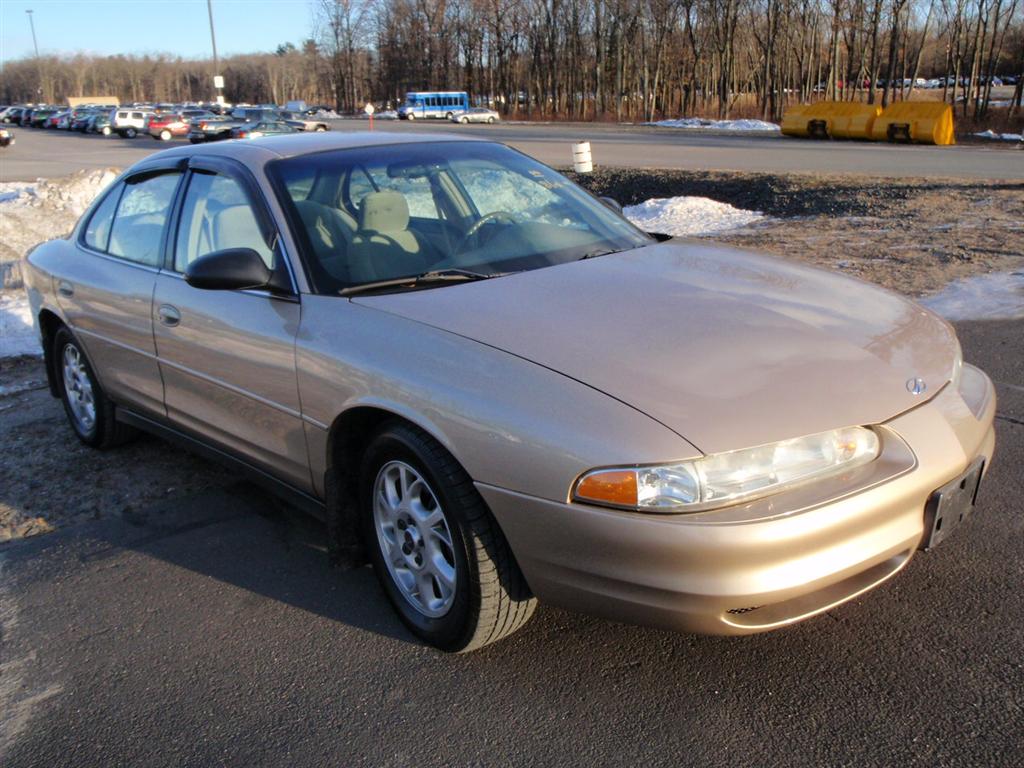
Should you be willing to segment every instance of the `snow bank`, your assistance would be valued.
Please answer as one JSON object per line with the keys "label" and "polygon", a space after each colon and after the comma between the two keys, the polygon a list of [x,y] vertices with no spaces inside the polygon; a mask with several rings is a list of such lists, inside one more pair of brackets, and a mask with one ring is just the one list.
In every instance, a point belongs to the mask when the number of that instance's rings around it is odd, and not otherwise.
{"label": "snow bank", "polygon": [[684,129],[699,129],[717,131],[747,131],[780,132],[780,126],[774,123],[753,119],[725,120],[711,120],[700,118],[683,118],[658,121],[644,124],[658,127]]}
{"label": "snow bank", "polygon": [[988,139],[1008,141],[1024,141],[1024,135],[1012,133],[997,133],[990,129],[983,132],[978,132],[973,135]]}
{"label": "snow bank", "polygon": [[1024,319],[1024,271],[1010,273],[995,273],[966,278],[955,281],[939,292],[921,299],[920,303],[951,321],[964,320]]}
{"label": "snow bank", "polygon": [[623,208],[623,214],[644,231],[680,236],[708,235],[744,227],[767,218],[761,212],[745,210],[703,197],[691,196],[648,199],[640,204]]}
{"label": "snow bank", "polygon": [[[26,295],[21,291],[0,293],[0,359],[25,355],[41,356],[40,342],[33,325],[31,309]],[[3,385],[0,385],[0,394],[2,394]]]}
{"label": "snow bank", "polygon": [[67,177],[47,180],[41,179],[33,184],[22,182],[11,182],[0,184],[0,287],[19,287],[21,283],[19,262],[27,251],[35,244],[66,235],[74,226],[77,220],[98,194],[116,178],[118,172],[114,169],[99,169],[78,172]]}

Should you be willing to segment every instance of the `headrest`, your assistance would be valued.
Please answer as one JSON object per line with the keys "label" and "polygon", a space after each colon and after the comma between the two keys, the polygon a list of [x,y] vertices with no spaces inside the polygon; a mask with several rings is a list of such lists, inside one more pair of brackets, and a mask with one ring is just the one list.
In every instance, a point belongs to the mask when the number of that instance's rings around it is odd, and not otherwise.
{"label": "headrest", "polygon": [[359,229],[384,233],[406,231],[409,220],[409,210],[407,201],[401,193],[390,190],[386,190],[368,194],[361,203],[359,213]]}

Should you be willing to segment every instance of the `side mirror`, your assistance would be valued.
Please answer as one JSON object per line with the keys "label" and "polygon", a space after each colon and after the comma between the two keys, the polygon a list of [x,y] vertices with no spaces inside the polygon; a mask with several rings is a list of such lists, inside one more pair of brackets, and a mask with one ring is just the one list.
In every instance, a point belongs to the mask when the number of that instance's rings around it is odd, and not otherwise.
{"label": "side mirror", "polygon": [[196,288],[210,290],[238,290],[263,288],[272,282],[273,273],[266,265],[261,256],[252,248],[232,248],[209,253],[195,260],[186,268],[184,276],[187,283]]}
{"label": "side mirror", "polygon": [[616,200],[610,197],[604,196],[599,198],[605,205],[618,213],[622,213],[623,209],[622,205]]}

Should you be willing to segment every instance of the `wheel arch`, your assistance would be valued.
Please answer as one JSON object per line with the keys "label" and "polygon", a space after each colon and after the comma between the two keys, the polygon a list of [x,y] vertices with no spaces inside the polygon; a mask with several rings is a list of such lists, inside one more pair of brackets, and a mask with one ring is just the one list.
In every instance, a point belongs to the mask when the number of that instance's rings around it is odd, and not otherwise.
{"label": "wheel arch", "polygon": [[39,312],[38,319],[42,340],[44,363],[50,393],[55,398],[59,397],[59,392],[57,381],[56,363],[53,353],[53,342],[58,330],[66,325],[62,319],[52,310],[44,308]]}
{"label": "wheel arch", "polygon": [[402,423],[422,431],[443,446],[465,470],[465,465],[451,448],[450,442],[435,427],[385,404],[373,404],[361,403],[348,408],[335,417],[327,431],[324,483],[329,552],[333,563],[347,567],[355,567],[368,561],[359,532],[358,509],[358,478],[362,458],[373,436],[387,423]]}

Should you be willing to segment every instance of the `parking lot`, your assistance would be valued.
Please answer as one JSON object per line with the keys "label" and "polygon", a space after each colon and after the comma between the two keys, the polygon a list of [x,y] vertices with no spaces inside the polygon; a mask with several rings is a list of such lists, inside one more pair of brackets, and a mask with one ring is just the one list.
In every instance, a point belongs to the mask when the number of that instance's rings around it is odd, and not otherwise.
{"label": "parking lot", "polygon": [[[990,373],[998,392],[997,452],[973,519],[934,552],[919,555],[887,585],[822,616],[777,633],[734,639],[681,635],[611,623],[542,606],[530,625],[506,641],[469,656],[446,656],[418,644],[393,615],[369,568],[344,571],[327,567],[323,526],[273,500],[231,474],[151,438],[105,454],[90,453],[73,441],[59,404],[41,387],[39,363],[23,360],[3,370],[8,380],[26,383],[19,393],[0,398],[0,451],[19,458],[0,473],[0,503],[21,504],[31,490],[35,515],[67,505],[79,511],[52,532],[0,546],[0,755],[5,765],[630,765],[1020,765],[1024,712],[1024,472],[1024,320],[956,323],[966,359]],[[926,148],[804,143],[775,138],[670,134],[647,128],[592,128],[598,164],[646,166],[654,146],[664,167],[941,176],[1024,180],[1024,152],[977,147]],[[58,175],[85,167],[123,166],[166,145],[143,137],[132,141],[22,130],[14,154],[3,154],[3,181]],[[454,131],[494,136],[554,164],[565,165],[578,126],[450,127]],[[787,241],[778,227],[767,241],[784,254]],[[385,130],[431,130],[443,126],[390,124]],[[1003,243],[1019,265],[1021,242]],[[999,194],[1024,195],[1019,182]],[[345,120],[335,130],[363,127]]]}
{"label": "parking lot", "polygon": [[[613,124],[554,124],[508,123],[493,125],[455,125],[442,120],[408,122],[376,120],[374,130],[425,133],[440,131],[497,140],[508,144],[556,168],[572,165],[571,144],[582,139],[592,143],[595,167],[649,167],[656,157],[658,168],[720,171],[851,174],[895,178],[899,177],[1024,180],[1024,150],[1001,142],[977,143],[951,147],[913,146],[879,143],[802,140],[771,134],[724,135],[720,133]],[[62,176],[81,168],[124,167],[169,145],[145,135],[130,140],[49,130],[15,128],[17,144],[1,156],[0,181],[31,181],[40,176]],[[368,120],[328,120],[332,131],[368,130]],[[170,145],[182,144],[184,139],[174,139]]]}

